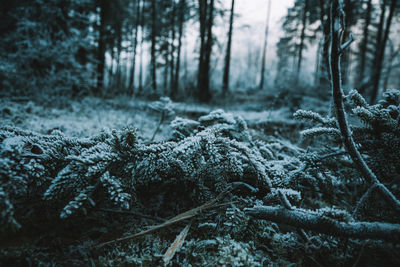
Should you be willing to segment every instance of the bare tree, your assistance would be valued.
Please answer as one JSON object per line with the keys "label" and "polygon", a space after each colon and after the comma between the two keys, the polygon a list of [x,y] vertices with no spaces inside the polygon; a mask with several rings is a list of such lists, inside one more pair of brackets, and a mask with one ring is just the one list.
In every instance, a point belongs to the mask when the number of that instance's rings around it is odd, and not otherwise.
{"label": "bare tree", "polygon": [[233,27],[234,11],[234,6],[235,2],[236,1],[232,0],[231,4],[230,17],[229,25],[228,38],[227,46],[226,50],[225,61],[223,79],[223,93],[227,93],[229,89],[229,78],[230,64],[231,56],[232,36]]}
{"label": "bare tree", "polygon": [[265,71],[265,63],[266,59],[267,45],[269,29],[269,25],[271,8],[271,0],[269,0],[267,10],[266,24],[264,40],[263,51],[261,64],[261,68],[260,81],[259,88],[261,91],[264,87]]}
{"label": "bare tree", "polygon": [[151,78],[153,92],[157,90],[156,63],[156,0],[151,0],[151,67],[150,65],[151,71]]}
{"label": "bare tree", "polygon": [[143,52],[144,34],[144,3],[145,2],[141,1],[140,14],[140,20],[139,24],[140,24],[141,33],[140,38],[141,38],[140,43],[140,51],[139,76],[138,94],[140,94],[143,90]]}
{"label": "bare tree", "polygon": [[300,43],[298,51],[297,71],[296,74],[296,80],[298,80],[300,73],[301,69],[301,65],[303,56],[304,45],[305,41],[305,36],[306,38],[305,32],[307,24],[307,13],[309,8],[308,5],[309,5],[308,2],[310,0],[304,0],[304,5],[302,19],[302,26],[300,38]]}
{"label": "bare tree", "polygon": [[209,85],[209,78],[210,62],[212,47],[213,39],[212,33],[214,6],[214,0],[199,0],[199,11],[200,33],[200,48],[199,65],[198,72],[197,95],[198,99],[203,102],[207,102],[211,99],[211,95]]}
{"label": "bare tree", "polygon": [[368,0],[367,4],[367,8],[365,12],[365,19],[363,31],[363,38],[360,47],[360,60],[357,80],[357,84],[361,84],[364,78],[366,66],[367,44],[368,46],[369,38],[369,27],[371,23],[372,4],[372,0]]}
{"label": "bare tree", "polygon": [[[381,7],[382,9],[377,37],[377,44],[378,46],[376,52],[374,63],[373,84],[371,98],[370,102],[375,104],[378,95],[380,80],[382,72],[384,56],[385,54],[386,44],[389,36],[391,24],[396,5],[397,0],[392,0],[390,7],[389,14],[386,19],[385,28],[383,24],[385,13],[387,0],[384,0]],[[383,38],[382,36],[383,33]]]}
{"label": "bare tree", "polygon": [[135,13],[136,11],[135,20],[135,27],[133,40],[133,44],[132,48],[133,50],[132,63],[129,81],[129,94],[133,96],[134,90],[135,78],[136,58],[137,52],[138,36],[138,32],[140,20],[140,9],[142,0],[135,0],[135,4],[134,7],[136,8]]}
{"label": "bare tree", "polygon": [[175,0],[172,0],[171,3],[172,12],[171,13],[171,32],[170,51],[170,88],[172,93],[172,88],[174,87],[175,67],[175,48],[176,28],[176,17],[175,19],[176,13],[176,7]]}
{"label": "bare tree", "polygon": [[174,82],[171,89],[171,97],[173,100],[176,96],[178,92],[179,86],[179,82],[180,66],[181,60],[182,40],[183,30],[184,18],[186,2],[185,0],[180,0],[179,5],[179,15],[178,28],[179,26],[178,33],[178,44],[177,51],[176,66],[175,73]]}
{"label": "bare tree", "polygon": [[330,18],[330,14],[329,10],[325,7],[327,3],[323,0],[319,0],[320,12],[320,21],[323,32],[322,56],[322,61],[320,65],[320,79],[319,83],[321,86],[328,85],[330,80],[330,75],[328,63],[329,61],[329,52],[328,54],[330,43],[329,28]]}
{"label": "bare tree", "polygon": [[97,53],[97,61],[98,59],[97,68],[97,84],[95,92],[97,94],[101,93],[101,92],[103,88],[104,78],[105,56],[106,45],[105,44],[105,27],[106,5],[106,0],[102,0],[98,3],[100,3],[100,14],[99,35]]}

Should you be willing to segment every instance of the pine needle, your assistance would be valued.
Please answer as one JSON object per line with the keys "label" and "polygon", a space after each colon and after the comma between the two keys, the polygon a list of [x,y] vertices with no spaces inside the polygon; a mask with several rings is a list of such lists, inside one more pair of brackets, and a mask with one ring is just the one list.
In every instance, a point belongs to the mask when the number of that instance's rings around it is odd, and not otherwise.
{"label": "pine needle", "polygon": [[191,224],[191,221],[180,233],[175,239],[174,241],[163,256],[164,266],[168,265],[169,263],[172,259],[177,251],[179,251],[183,244],[190,228]]}
{"label": "pine needle", "polygon": [[147,230],[142,231],[138,233],[124,237],[123,237],[102,243],[96,246],[98,248],[111,244],[136,238],[153,232],[164,228],[177,223],[194,217],[200,214],[206,210],[213,209],[231,204],[233,203],[231,202],[221,204],[217,204],[217,201],[228,191],[224,191],[218,196],[214,199],[202,205],[180,214],[172,218],[161,224],[156,225]]}

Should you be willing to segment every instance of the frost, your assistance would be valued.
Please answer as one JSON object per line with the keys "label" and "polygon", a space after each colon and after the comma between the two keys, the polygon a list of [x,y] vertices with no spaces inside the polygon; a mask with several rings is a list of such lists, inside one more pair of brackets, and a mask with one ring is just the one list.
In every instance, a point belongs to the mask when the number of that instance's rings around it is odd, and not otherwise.
{"label": "frost", "polygon": [[3,149],[6,151],[12,152],[16,150],[16,151],[20,151],[24,146],[25,145],[25,141],[23,137],[19,136],[15,136],[13,137],[5,138],[2,143]]}
{"label": "frost", "polygon": [[198,121],[176,117],[171,123],[170,125],[173,130],[173,137],[180,139],[184,138],[197,131],[200,124]]}
{"label": "frost", "polygon": [[336,128],[319,127],[315,127],[313,128],[301,131],[301,135],[305,138],[312,138],[318,136],[331,136],[337,139],[340,139],[341,137],[340,131]]}
{"label": "frost", "polygon": [[175,106],[171,99],[167,97],[161,97],[159,101],[156,101],[150,104],[149,107],[151,109],[155,111],[161,113],[166,115],[164,116],[173,116],[175,113],[174,108]]}
{"label": "frost", "polygon": [[217,109],[219,110],[212,111],[210,114],[200,117],[199,120],[200,123],[207,126],[210,125],[218,123],[220,124],[222,123],[231,124],[235,124],[236,122],[235,118],[234,117],[231,113],[226,113],[221,109]]}

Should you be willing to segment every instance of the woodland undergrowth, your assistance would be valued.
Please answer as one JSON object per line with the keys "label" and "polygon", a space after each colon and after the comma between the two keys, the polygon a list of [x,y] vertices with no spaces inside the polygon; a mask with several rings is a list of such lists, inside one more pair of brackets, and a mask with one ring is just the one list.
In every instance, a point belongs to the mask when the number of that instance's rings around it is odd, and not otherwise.
{"label": "woodland undergrowth", "polygon": [[[271,264],[328,265],[340,262],[344,265],[366,262],[373,265],[384,257],[389,265],[399,262],[399,214],[391,208],[377,191],[365,184],[344,149],[335,119],[309,111],[299,110],[293,115],[298,119],[311,121],[310,128],[301,132],[304,139],[313,139],[307,148],[276,138],[261,139],[252,135],[243,119],[219,109],[195,120],[176,117],[170,124],[172,131],[169,138],[161,142],[146,142],[137,137],[136,128],[129,126],[121,130],[104,131],[89,138],[71,138],[58,131],[45,135],[9,126],[0,128],[1,157],[0,166],[1,248],[0,263],[18,262],[22,264],[69,262],[73,265],[92,264],[113,265],[117,264],[158,265],[164,258],[164,263],[184,265],[259,266]],[[398,155],[400,147],[400,91],[388,90],[379,104],[369,105],[355,90],[346,95],[346,104],[352,115],[354,140],[369,166],[394,195],[400,195],[400,161]],[[276,208],[285,215],[285,209],[320,222],[317,228],[280,219],[260,220],[249,215],[249,208],[265,206]],[[174,216],[202,205],[214,201],[210,209],[200,209],[162,226],[165,231],[154,231],[147,235],[102,246],[98,245],[146,230]],[[164,253],[179,232],[190,221],[189,226],[178,249],[174,250],[167,262]],[[370,228],[356,228],[368,221],[380,231],[369,236],[362,236]],[[337,226],[341,227],[338,232],[332,231]]]}

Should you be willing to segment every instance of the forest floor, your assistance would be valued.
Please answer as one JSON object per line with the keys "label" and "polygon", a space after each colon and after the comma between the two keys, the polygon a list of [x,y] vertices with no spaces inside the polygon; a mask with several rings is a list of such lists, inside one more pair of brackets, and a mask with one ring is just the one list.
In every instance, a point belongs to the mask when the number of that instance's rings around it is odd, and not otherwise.
{"label": "forest floor", "polygon": [[[353,265],[373,266],[383,258],[390,264],[398,260],[399,246],[389,242],[356,240],[329,236],[312,232],[305,236],[299,235],[299,229],[263,220],[254,220],[245,213],[245,209],[262,204],[279,205],[277,194],[282,191],[293,205],[346,219],[351,206],[364,191],[363,187],[353,195],[337,180],[354,176],[353,168],[346,157],[328,162],[325,166],[312,163],[317,158],[313,151],[308,156],[308,142],[301,139],[300,132],[311,125],[294,119],[293,114],[297,109],[313,110],[325,115],[329,112],[329,103],[312,97],[302,96],[299,100],[287,95],[280,98],[267,97],[244,101],[226,101],[225,105],[171,102],[167,100],[153,101],[123,97],[104,99],[88,97],[76,101],[63,98],[34,101],[20,98],[0,100],[0,145],[2,156],[0,172],[11,176],[5,180],[4,191],[15,192],[14,200],[15,216],[22,226],[21,232],[3,234],[4,239],[0,244],[0,264],[28,265],[51,264],[66,266],[160,266],[162,260],[169,266],[341,266]],[[95,188],[88,200],[72,195],[90,188]],[[128,199],[123,188],[133,198],[127,211],[116,207]],[[272,184],[271,191],[265,195],[263,179],[268,176]],[[174,127],[170,123],[177,117],[185,118],[182,128]],[[141,238],[123,242],[117,239],[138,233]],[[323,144],[321,153],[336,151]],[[25,159],[27,147],[32,155],[40,158]],[[77,210],[70,218],[65,219],[68,209]],[[178,138],[172,134],[180,130],[182,135]],[[15,186],[13,181],[28,181]],[[129,125],[137,128],[137,132],[130,130]],[[101,171],[101,179],[96,171],[98,167]],[[309,156],[310,166],[304,165]],[[110,135],[110,129],[118,130]],[[129,179],[134,180],[133,189]]]}
{"label": "forest floor", "polygon": [[[0,99],[0,126],[11,125],[44,134],[49,134],[54,130],[58,130],[71,137],[89,137],[98,133],[103,129],[119,129],[131,125],[138,129],[139,136],[144,140],[150,140],[160,121],[160,113],[151,109],[151,104],[156,101],[141,100],[124,97],[120,97],[112,99],[105,99],[89,97],[78,100],[60,99],[37,101],[32,101],[25,99]],[[298,131],[293,131],[300,123],[293,119],[294,109],[290,109],[288,105],[283,105],[271,107],[272,101],[265,103],[259,102],[230,103],[222,105],[212,104],[208,105],[204,104],[176,102],[172,104],[173,114],[163,121],[154,141],[161,141],[170,131],[169,123],[176,117],[195,119],[207,114],[214,110],[222,109],[226,112],[242,117],[249,127],[258,130],[263,127],[266,135],[289,135],[292,140],[299,138]],[[298,107],[302,109],[312,109],[326,114],[326,103],[320,103],[320,100],[308,96]]]}

